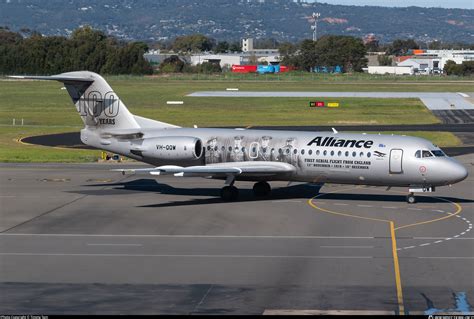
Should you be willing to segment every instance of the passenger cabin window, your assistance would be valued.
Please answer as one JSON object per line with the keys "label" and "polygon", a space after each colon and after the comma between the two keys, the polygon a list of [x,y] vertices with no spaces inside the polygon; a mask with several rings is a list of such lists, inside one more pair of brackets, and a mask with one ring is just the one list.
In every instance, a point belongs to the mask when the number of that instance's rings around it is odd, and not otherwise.
{"label": "passenger cabin window", "polygon": [[424,158],[433,157],[433,155],[430,151],[424,150],[422,152],[422,157]]}

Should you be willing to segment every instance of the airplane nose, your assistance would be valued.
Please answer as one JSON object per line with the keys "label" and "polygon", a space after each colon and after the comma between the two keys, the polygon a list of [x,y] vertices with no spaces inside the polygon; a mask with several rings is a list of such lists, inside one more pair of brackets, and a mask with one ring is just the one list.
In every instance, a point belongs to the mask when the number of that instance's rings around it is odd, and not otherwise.
{"label": "airplane nose", "polygon": [[451,176],[452,176],[453,183],[457,183],[462,181],[468,177],[468,171],[462,164],[456,163],[452,166],[454,166],[452,170]]}

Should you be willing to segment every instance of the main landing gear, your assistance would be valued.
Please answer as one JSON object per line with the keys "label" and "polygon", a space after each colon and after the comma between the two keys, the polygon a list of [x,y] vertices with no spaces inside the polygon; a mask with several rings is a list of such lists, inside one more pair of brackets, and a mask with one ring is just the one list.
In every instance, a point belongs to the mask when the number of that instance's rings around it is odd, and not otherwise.
{"label": "main landing gear", "polygon": [[[239,194],[239,190],[234,186],[235,178],[227,178],[225,185],[221,190],[220,194],[222,199],[229,202],[238,200]],[[254,195],[261,198],[269,196],[271,193],[271,187],[268,182],[263,181],[255,184],[253,188]]]}
{"label": "main landing gear", "polygon": [[271,187],[268,182],[262,181],[264,182],[259,182],[254,185],[253,188],[254,195],[257,197],[265,197],[270,195],[271,193]]}
{"label": "main landing gear", "polygon": [[239,192],[237,188],[234,186],[226,186],[221,189],[221,198],[225,201],[235,201],[237,200],[239,196]]}

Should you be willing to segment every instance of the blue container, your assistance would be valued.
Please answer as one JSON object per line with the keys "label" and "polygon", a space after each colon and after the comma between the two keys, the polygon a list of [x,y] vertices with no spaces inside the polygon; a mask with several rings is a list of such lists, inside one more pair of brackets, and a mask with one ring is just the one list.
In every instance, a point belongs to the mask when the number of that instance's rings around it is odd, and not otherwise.
{"label": "blue container", "polygon": [[274,73],[275,73],[275,69],[273,65],[258,65],[257,67],[257,71],[259,74]]}

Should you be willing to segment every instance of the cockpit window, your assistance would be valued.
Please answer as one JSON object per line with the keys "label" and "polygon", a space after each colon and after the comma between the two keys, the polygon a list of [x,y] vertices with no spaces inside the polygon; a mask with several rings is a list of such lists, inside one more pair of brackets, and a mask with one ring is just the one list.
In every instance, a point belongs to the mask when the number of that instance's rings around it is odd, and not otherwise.
{"label": "cockpit window", "polygon": [[433,157],[433,155],[430,151],[426,150],[423,150],[422,153],[422,157],[424,158]]}
{"label": "cockpit window", "polygon": [[430,151],[434,154],[434,156],[438,157],[442,157],[446,156],[444,152],[441,150],[434,150]]}
{"label": "cockpit window", "polygon": [[421,152],[419,149],[417,152],[416,150],[415,157],[417,158],[421,158]]}

